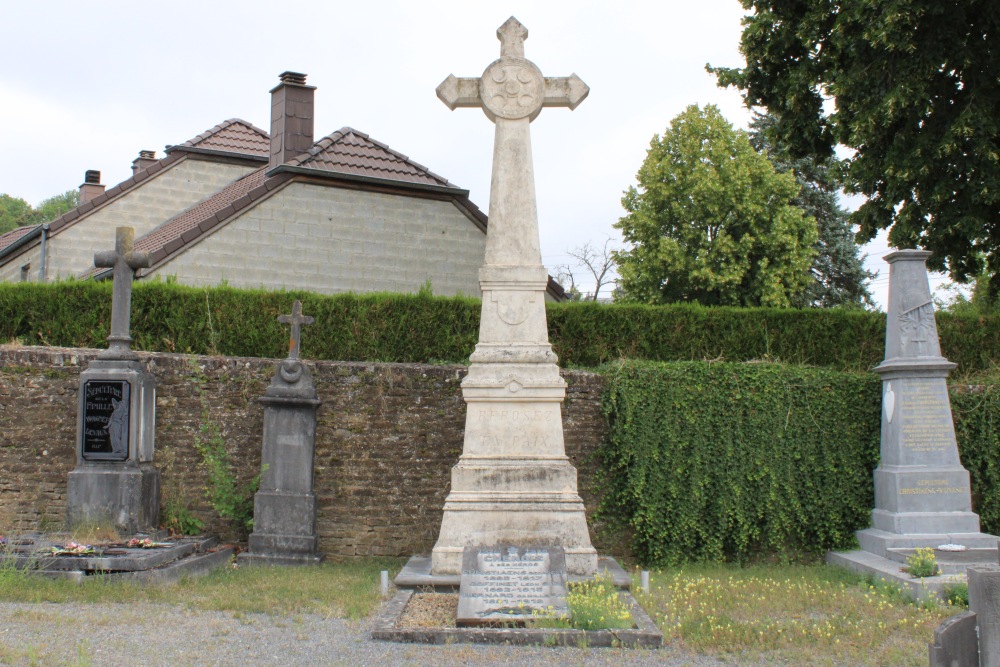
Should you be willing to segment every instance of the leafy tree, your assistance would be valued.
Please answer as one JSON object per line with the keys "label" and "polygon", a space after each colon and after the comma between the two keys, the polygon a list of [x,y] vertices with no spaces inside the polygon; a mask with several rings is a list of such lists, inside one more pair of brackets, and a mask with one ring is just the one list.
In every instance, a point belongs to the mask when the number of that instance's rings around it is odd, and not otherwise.
{"label": "leafy tree", "polygon": [[33,225],[51,221],[76,207],[78,203],[78,191],[70,190],[64,193],[43,200],[37,208],[33,208],[24,199],[13,197],[7,194],[0,194],[0,234],[10,231],[19,226]]}
{"label": "leafy tree", "polygon": [[755,151],[745,132],[735,129],[712,104],[702,110],[693,104],[673,120],[663,136],[655,135],[637,177],[639,187],[629,187],[622,201],[627,213],[616,225],[632,248],[614,253],[619,266],[621,297],[626,300],[649,302],[696,301],[707,305],[788,306],[807,289],[817,235],[815,222],[790,202],[800,190],[792,173],[778,174],[766,156]]}
{"label": "leafy tree", "polygon": [[0,194],[0,233],[5,233],[14,229],[19,226],[26,224],[33,212],[32,208],[24,199],[13,197],[7,194]]}
{"label": "leafy tree", "polygon": [[[860,228],[859,240],[871,240],[879,230],[890,228],[889,241],[895,247],[921,247],[932,251],[931,268],[948,271],[960,283],[978,275],[985,265],[993,276],[1000,272],[1000,72],[1000,4],[993,0],[886,0],[817,0],[810,3],[790,0],[740,0],[752,13],[745,18],[740,48],[747,62],[743,69],[711,68],[721,85],[741,88],[747,105],[766,108],[777,117],[776,134],[795,156],[829,157],[838,143],[856,151],[846,162],[845,189],[869,198],[851,217]],[[993,290],[1000,290],[1000,281],[992,281]]]}
{"label": "leafy tree", "polygon": [[815,255],[811,269],[812,279],[803,293],[792,300],[795,307],[835,307],[840,306],[875,307],[867,283],[876,276],[864,268],[860,247],[854,239],[855,232],[849,220],[849,213],[839,205],[837,197],[839,186],[834,162],[811,157],[794,159],[788,153],[786,146],[773,144],[769,135],[773,133],[777,120],[773,115],[755,113],[750,125],[749,139],[756,150],[767,154],[778,172],[793,172],[801,189],[792,202],[817,221],[818,236]]}
{"label": "leafy tree", "polygon": [[50,221],[77,207],[79,194],[78,190],[70,190],[46,199],[41,202],[36,209],[37,217],[36,224]]}

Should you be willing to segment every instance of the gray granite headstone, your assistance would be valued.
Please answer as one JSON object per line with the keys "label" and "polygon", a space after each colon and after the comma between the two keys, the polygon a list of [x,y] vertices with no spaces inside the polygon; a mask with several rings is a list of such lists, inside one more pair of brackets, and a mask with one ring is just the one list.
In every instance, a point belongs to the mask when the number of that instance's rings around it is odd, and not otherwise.
{"label": "gray granite headstone", "polygon": [[555,617],[564,617],[568,615],[566,603],[566,567],[564,550],[560,547],[531,548],[508,546],[492,547],[465,547],[456,624],[460,627],[524,623],[539,614]]}
{"label": "gray granite headstone", "polygon": [[979,565],[968,568],[969,610],[975,613],[978,627],[980,664],[984,667],[1000,667],[1000,565]]}
{"label": "gray granite headstone", "polygon": [[934,641],[929,646],[929,661],[930,667],[980,667],[976,620],[976,613],[968,611],[949,617],[934,630]]}
{"label": "gray granite headstone", "polygon": [[318,563],[322,558],[318,551],[318,540],[315,527],[316,499],[313,490],[313,464],[316,424],[316,411],[320,403],[309,370],[299,358],[301,326],[314,323],[312,317],[302,315],[300,301],[295,300],[291,315],[279,315],[278,322],[291,325],[288,357],[279,363],[271,383],[260,400],[264,405],[264,428],[262,452],[262,471],[260,487],[255,496],[254,515],[254,529],[248,540],[248,551],[240,555],[243,560],[285,565]]}
{"label": "gray granite headstone", "polygon": [[77,467],[69,473],[67,493],[67,523],[69,527],[109,525],[126,534],[152,531],[159,524],[160,473],[153,465],[155,426],[155,377],[147,372],[130,347],[131,339],[129,329],[132,278],[136,268],[149,266],[149,255],[132,250],[134,231],[128,227],[118,227],[115,250],[96,254],[95,261],[97,267],[114,267],[112,318],[108,349],[98,355],[81,374],[78,400]]}

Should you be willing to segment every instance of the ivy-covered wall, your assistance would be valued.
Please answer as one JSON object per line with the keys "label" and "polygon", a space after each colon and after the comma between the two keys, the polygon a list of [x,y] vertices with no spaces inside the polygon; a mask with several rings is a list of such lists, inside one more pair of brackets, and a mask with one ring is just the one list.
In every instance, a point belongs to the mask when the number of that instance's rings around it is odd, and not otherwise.
{"label": "ivy-covered wall", "polygon": [[[770,555],[812,553],[856,547],[854,531],[869,526],[874,499],[872,473],[879,460],[881,381],[875,374],[842,372],[796,366],[695,362],[670,363],[628,362],[606,368],[605,410],[610,435],[599,451],[605,491],[601,511],[605,518],[631,530],[635,555],[649,564],[675,564],[695,560],[749,560]],[[974,387],[952,386],[950,390],[961,458],[971,474],[974,510],[980,512],[984,531],[1000,530],[1000,385]]]}

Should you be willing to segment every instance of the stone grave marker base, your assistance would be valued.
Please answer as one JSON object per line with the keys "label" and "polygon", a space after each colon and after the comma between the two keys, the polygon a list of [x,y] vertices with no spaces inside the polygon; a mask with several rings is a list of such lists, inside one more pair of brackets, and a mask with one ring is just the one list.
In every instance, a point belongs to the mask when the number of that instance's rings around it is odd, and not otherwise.
{"label": "stone grave marker base", "polygon": [[128,537],[118,543],[93,545],[93,553],[85,555],[52,555],[51,548],[55,546],[64,547],[73,537],[67,533],[46,533],[32,532],[10,536],[0,552],[0,567],[11,566],[33,575],[82,581],[89,576],[98,575],[109,580],[129,580],[147,583],[172,583],[184,576],[200,576],[232,562],[234,547],[220,543],[217,536],[195,536],[168,539],[163,533],[137,534],[131,536],[141,539],[146,538],[164,545],[151,548],[127,547]]}
{"label": "stone grave marker base", "polygon": [[160,491],[160,472],[151,464],[122,463],[83,464],[68,473],[67,502],[67,521],[70,528],[103,525],[112,526],[121,533],[132,534],[147,530],[158,523]]}

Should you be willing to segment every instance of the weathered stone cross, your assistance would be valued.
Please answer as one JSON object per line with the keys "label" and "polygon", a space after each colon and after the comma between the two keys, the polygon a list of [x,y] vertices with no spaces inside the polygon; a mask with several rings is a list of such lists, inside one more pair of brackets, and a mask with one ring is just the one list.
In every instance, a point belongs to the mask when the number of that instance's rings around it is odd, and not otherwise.
{"label": "weathered stone cross", "polygon": [[301,326],[314,324],[315,319],[310,316],[304,316],[301,312],[301,300],[296,300],[293,305],[292,315],[281,315],[276,319],[279,323],[291,325],[291,334],[289,342],[289,354],[288,359],[300,359],[299,354],[301,334]]}
{"label": "weathered stone cross", "polygon": [[116,232],[115,250],[111,251],[103,251],[95,254],[94,265],[99,268],[113,268],[113,290],[111,330],[108,338],[109,348],[98,355],[98,359],[130,360],[136,359],[137,355],[130,350],[130,316],[132,285],[135,270],[151,266],[149,253],[133,251],[134,229],[130,227],[117,227]]}
{"label": "weathered stone cross", "polygon": [[528,36],[528,30],[512,16],[496,32],[501,44],[501,57],[489,65],[480,78],[458,78],[450,74],[436,90],[438,97],[452,110],[459,107],[482,107],[486,116],[496,124],[486,257],[486,265],[541,265],[533,173],[530,144],[529,123],[537,117],[543,107],[568,107],[573,110],[589,95],[589,88],[577,75],[557,78],[544,77],[536,65],[524,57],[524,41]]}

